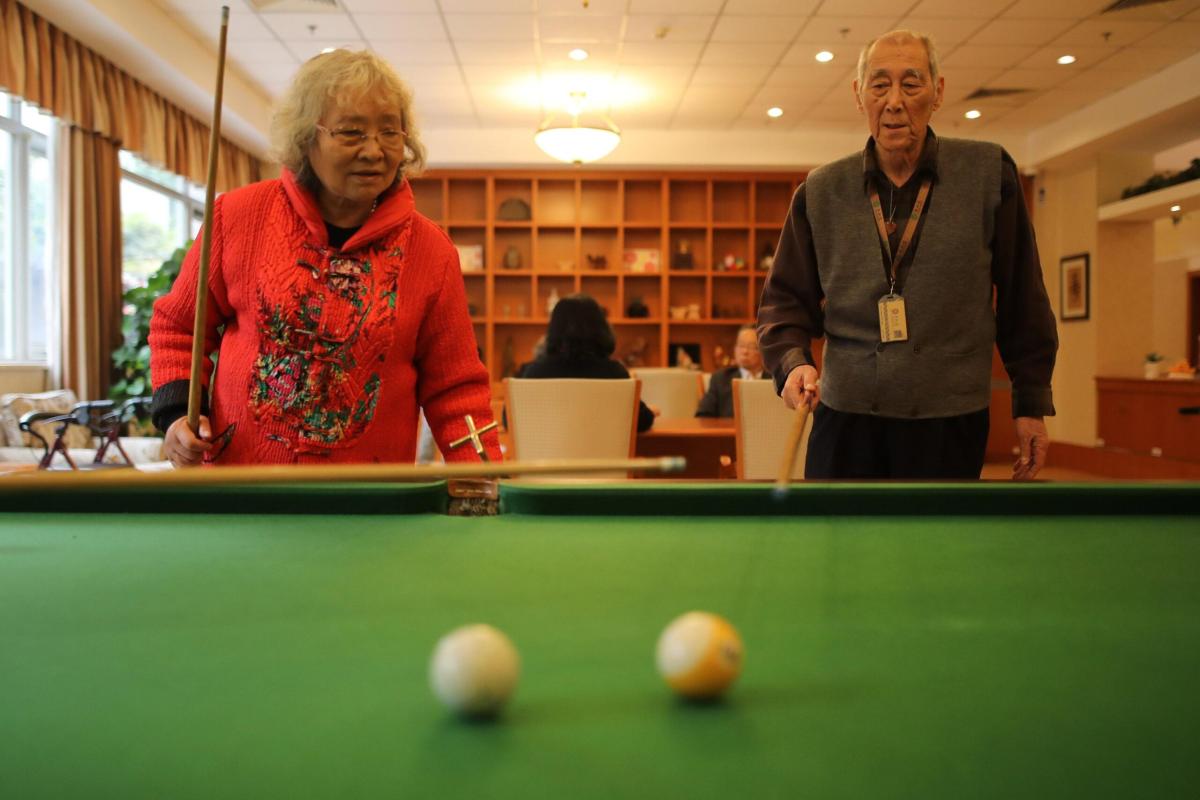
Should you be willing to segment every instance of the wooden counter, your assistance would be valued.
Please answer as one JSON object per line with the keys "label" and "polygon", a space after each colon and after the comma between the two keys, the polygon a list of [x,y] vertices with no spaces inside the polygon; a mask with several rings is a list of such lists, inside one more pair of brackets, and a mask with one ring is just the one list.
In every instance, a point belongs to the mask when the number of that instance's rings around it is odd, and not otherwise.
{"label": "wooden counter", "polygon": [[1182,460],[1200,461],[1200,415],[1181,415],[1180,409],[1200,406],[1200,380],[1117,378],[1097,377],[1097,434],[1106,446]]}

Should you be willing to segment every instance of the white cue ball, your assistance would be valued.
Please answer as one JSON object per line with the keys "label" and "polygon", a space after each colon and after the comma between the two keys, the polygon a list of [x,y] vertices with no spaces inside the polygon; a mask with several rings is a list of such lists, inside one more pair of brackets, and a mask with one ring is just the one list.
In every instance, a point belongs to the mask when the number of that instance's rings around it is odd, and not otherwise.
{"label": "white cue ball", "polygon": [[457,628],[441,638],[435,647],[430,665],[431,688],[440,701],[455,712],[473,716],[483,716],[497,713],[509,699],[517,684],[520,666],[518,652],[509,638],[496,628],[485,624],[475,624]]}
{"label": "white cue ball", "polygon": [[658,670],[670,687],[681,696],[698,699],[710,699],[719,696],[740,674],[744,657],[743,645],[736,629],[724,618],[708,612],[692,611],[673,620],[663,631],[657,643],[656,660]]}

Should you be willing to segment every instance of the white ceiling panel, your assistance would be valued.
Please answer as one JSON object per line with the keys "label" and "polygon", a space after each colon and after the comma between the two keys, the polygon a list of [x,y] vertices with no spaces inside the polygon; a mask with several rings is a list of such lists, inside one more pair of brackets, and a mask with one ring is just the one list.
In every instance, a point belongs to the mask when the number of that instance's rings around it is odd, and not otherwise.
{"label": "white ceiling panel", "polygon": [[968,45],[1044,45],[1052,41],[1059,35],[1075,24],[1072,20],[1053,19],[1027,20],[1000,19],[990,22],[968,40]]}
{"label": "white ceiling panel", "polygon": [[787,42],[792,40],[806,19],[796,16],[730,16],[726,14],[721,17],[712,33],[712,40],[716,42]]}
{"label": "white ceiling panel", "polygon": [[1126,46],[1134,43],[1162,27],[1164,23],[1149,21],[1116,21],[1105,19],[1084,20],[1052,40],[1053,44],[1087,45],[1100,46]]}
{"label": "white ceiling panel", "polygon": [[1169,2],[1155,3],[1106,14],[1104,18],[1120,21],[1129,20],[1171,21],[1184,17],[1191,11],[1200,7],[1200,0],[1170,0]]}
{"label": "white ceiling panel", "polygon": [[1048,89],[1062,84],[1068,78],[1063,72],[1050,69],[1023,69],[1019,68],[1005,71],[995,77],[988,83],[988,87],[1016,88],[1036,90]]}
{"label": "white ceiling panel", "polygon": [[244,64],[282,64],[294,66],[298,63],[296,57],[285,47],[276,40],[258,41],[251,43],[246,46],[228,50],[228,54],[231,59]]}
{"label": "white ceiling panel", "polygon": [[[706,42],[717,18],[712,15],[629,15],[627,19],[625,38],[626,42],[661,41],[665,43],[680,42]],[[666,34],[660,36],[665,28]]]}
{"label": "white ceiling panel", "polygon": [[777,63],[787,48],[787,44],[780,42],[748,43],[711,42],[706,47],[701,58],[700,64],[710,64],[773,65]]}
{"label": "white ceiling panel", "polygon": [[406,42],[384,41],[372,47],[377,52],[394,63],[406,65],[445,65],[446,70],[456,72],[455,54],[448,41]]}
{"label": "white ceiling panel", "polygon": [[946,52],[950,46],[960,44],[987,24],[987,20],[966,18],[945,18],[937,19],[929,18],[907,17],[899,23],[896,27],[914,30],[931,36],[939,52]]}
{"label": "white ceiling panel", "polygon": [[530,65],[535,63],[536,50],[533,40],[526,41],[485,41],[462,43],[457,46],[457,53],[459,61],[464,64],[517,64]]}
{"label": "white ceiling panel", "polygon": [[878,17],[829,17],[815,16],[808,20],[797,38],[797,42],[805,42],[823,45],[847,45],[860,48],[873,38],[894,28],[896,21],[896,16]]}
{"label": "white ceiling panel", "polygon": [[658,41],[654,42],[628,42],[624,44],[621,54],[621,62],[628,64],[669,65],[694,65],[699,57],[704,47],[704,42],[683,42]]}
{"label": "white ceiling panel", "polygon": [[537,6],[540,14],[573,14],[583,16],[603,16],[612,15],[619,16],[625,13],[627,5],[627,0],[588,0],[588,6],[586,10],[583,9],[581,0],[538,0]]}
{"label": "white ceiling panel", "polygon": [[540,38],[545,41],[572,42],[583,44],[591,42],[616,42],[620,36],[622,21],[621,16],[599,16],[587,14],[568,16],[538,16],[537,21]]}
{"label": "white ceiling panel", "polygon": [[533,39],[534,26],[532,14],[446,14],[445,19],[451,35],[456,40],[467,42],[506,40],[516,41]]}
{"label": "white ceiling panel", "polygon": [[[531,13],[536,10],[536,0],[435,0],[443,12],[449,14],[467,13],[482,14]],[[392,2],[393,8],[396,2]]]}
{"label": "white ceiling panel", "polygon": [[943,58],[942,62],[945,69],[961,66],[968,69],[977,68],[1008,68],[1026,60],[1037,51],[1038,47],[1023,45],[964,45],[955,49]]}
{"label": "white ceiling panel", "polygon": [[717,14],[727,0],[688,0],[685,4],[677,0],[629,0],[629,13],[634,14],[659,13],[667,13],[676,14],[681,11],[681,5],[685,5],[687,13],[702,14]]}
{"label": "white ceiling panel", "polygon": [[819,16],[840,17],[884,17],[892,14],[897,18],[903,15],[904,6],[912,3],[898,3],[893,0],[825,0],[815,13]]}
{"label": "white ceiling panel", "polygon": [[819,4],[819,0],[727,0],[724,9],[724,14],[741,15],[755,15],[805,16],[812,13]]}
{"label": "white ceiling panel", "polygon": [[944,75],[945,81],[944,102],[953,103],[961,99],[993,81],[1003,70],[985,69],[968,69],[948,71]]}
{"label": "white ceiling panel", "polygon": [[[1098,64],[1115,52],[1117,48],[1077,45],[1051,45],[1040,49],[1018,64],[1017,67],[1034,69],[1052,66],[1070,75],[1077,74]],[[1074,63],[1067,65],[1057,65],[1057,60],[1060,56],[1069,54],[1077,58]]]}
{"label": "white ceiling panel", "polygon": [[363,14],[355,17],[355,21],[368,41],[372,43],[387,41],[426,41],[433,40],[446,41],[448,37],[440,15],[405,15],[383,14]]}
{"label": "white ceiling panel", "polygon": [[730,86],[761,85],[771,68],[765,65],[753,66],[736,66],[732,65],[702,66],[696,68],[691,80],[691,86]]}
{"label": "white ceiling panel", "polygon": [[1077,19],[1096,14],[1112,4],[1113,0],[1019,0],[1005,11],[1003,16],[1012,19]]}
{"label": "white ceiling panel", "polygon": [[1193,48],[1156,48],[1134,47],[1120,50],[1096,66],[1096,70],[1107,70],[1137,72],[1144,76],[1161,70],[1198,52]]}
{"label": "white ceiling panel", "polygon": [[1011,5],[1013,0],[923,0],[910,12],[910,16],[916,18],[927,18],[950,19],[960,18],[989,19],[995,17]]}
{"label": "white ceiling panel", "polygon": [[336,49],[343,48],[354,50],[360,50],[367,49],[367,43],[359,39],[347,40],[309,40],[303,41],[287,40],[287,48],[299,61],[306,61],[311,58],[330,48]]}
{"label": "white ceiling panel", "polygon": [[[809,42],[797,42],[788,49],[780,63],[784,65],[810,65],[815,64],[828,70],[840,70],[847,67],[853,68],[857,61],[861,47],[857,44],[820,45]],[[815,55],[822,50],[830,51],[835,57],[831,62],[816,62]]]}
{"label": "white ceiling panel", "polygon": [[1136,47],[1183,48],[1190,49],[1194,52],[1200,52],[1200,22],[1180,21],[1160,28],[1136,42]]}
{"label": "white ceiling panel", "polygon": [[768,86],[772,86],[827,89],[841,82],[849,84],[849,73],[843,68],[832,68],[828,66],[815,63],[811,65],[782,65],[771,71],[764,83]]}
{"label": "white ceiling panel", "polygon": [[327,40],[360,39],[359,31],[349,16],[343,13],[329,14],[276,13],[260,15],[260,19],[279,37],[286,40],[298,39]]}
{"label": "white ceiling panel", "polygon": [[[433,13],[439,13],[438,0],[403,0],[399,2],[395,0],[339,0],[340,4],[344,6],[353,13],[374,13],[389,12],[394,13],[401,11],[406,14]],[[447,0],[442,0],[442,7],[447,6]]]}

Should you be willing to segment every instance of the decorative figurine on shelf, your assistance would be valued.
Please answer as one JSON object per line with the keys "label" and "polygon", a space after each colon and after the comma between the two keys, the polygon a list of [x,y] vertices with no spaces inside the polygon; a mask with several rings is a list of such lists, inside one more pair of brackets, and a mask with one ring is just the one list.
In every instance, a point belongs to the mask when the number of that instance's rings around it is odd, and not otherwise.
{"label": "decorative figurine on shelf", "polygon": [[678,346],[675,351],[675,361],[674,366],[684,369],[698,369],[697,365],[693,358],[683,346]]}
{"label": "decorative figurine on shelf", "polygon": [[713,356],[714,369],[719,369],[728,367],[733,364],[733,360],[731,356],[725,352],[722,346],[716,345],[714,349]]}
{"label": "decorative figurine on shelf", "polygon": [[529,204],[519,198],[507,198],[500,204],[497,215],[497,219],[507,221],[525,221],[531,219],[531,210]]}
{"label": "decorative figurine on shelf", "polygon": [[736,258],[734,254],[728,251],[723,257],[720,267],[724,270],[732,270],[736,268]]}
{"label": "decorative figurine on shelf", "polygon": [[640,296],[634,296],[631,300],[626,310],[626,316],[631,319],[646,318],[650,316],[650,312],[648,307]]}
{"label": "decorative figurine on shelf", "polygon": [[744,258],[739,255],[735,260],[733,267],[734,271],[742,271],[746,269],[746,262]]}
{"label": "decorative figurine on shelf", "polygon": [[586,259],[589,267],[594,270],[607,270],[607,258],[605,254],[600,254],[596,255],[590,254],[586,254]]}
{"label": "decorative figurine on shelf", "polygon": [[772,268],[774,261],[774,248],[769,241],[764,245],[758,265],[760,270],[767,271]]}
{"label": "decorative figurine on shelf", "polygon": [[503,266],[505,269],[514,270],[520,269],[522,265],[522,256],[520,250],[514,245],[509,245],[504,255]]}
{"label": "decorative figurine on shelf", "polygon": [[546,307],[547,317],[551,314],[558,303],[560,298],[556,288],[552,288],[548,297]]}
{"label": "decorative figurine on shelf", "polygon": [[671,265],[673,269],[688,270],[692,269],[694,265],[693,256],[690,247],[690,242],[686,239],[680,239],[677,244],[677,248],[675,253],[673,253]]}
{"label": "decorative figurine on shelf", "polygon": [[501,369],[503,378],[512,377],[516,371],[516,363],[513,338],[509,335],[504,342],[502,353],[502,364]]}
{"label": "decorative figurine on shelf", "polygon": [[622,358],[623,363],[628,367],[636,367],[643,366],[645,362],[645,353],[647,349],[647,340],[643,337],[638,337],[633,340],[625,354]]}

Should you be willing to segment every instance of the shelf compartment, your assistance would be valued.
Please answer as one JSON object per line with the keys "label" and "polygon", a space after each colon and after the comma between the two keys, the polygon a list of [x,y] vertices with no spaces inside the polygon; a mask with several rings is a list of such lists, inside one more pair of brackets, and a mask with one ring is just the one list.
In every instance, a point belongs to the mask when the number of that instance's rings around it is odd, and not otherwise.
{"label": "shelf compartment", "polygon": [[415,208],[417,212],[440,225],[444,219],[444,202],[443,180],[435,177],[434,179],[415,179],[410,181],[414,197]]}
{"label": "shelf compartment", "polygon": [[487,276],[482,273],[463,273],[469,315],[473,318],[479,317],[485,319],[488,313],[487,302]]}
{"label": "shelf compartment", "polygon": [[528,320],[533,318],[532,287],[532,278],[528,276],[512,276],[498,275],[493,278],[493,303],[491,312],[497,323]]}
{"label": "shelf compartment", "polygon": [[[581,230],[581,252],[580,267],[585,274],[600,272],[617,273],[621,263],[621,252],[619,246],[620,239],[617,227],[586,227]],[[605,264],[601,267],[597,258],[602,258]]]}
{"label": "shelf compartment", "polygon": [[749,284],[744,275],[716,276],[712,284],[712,299],[709,317],[715,321],[733,321],[742,322],[751,316],[749,294]]}
{"label": "shelf compartment", "polygon": [[765,257],[770,257],[772,263],[782,231],[778,228],[772,229],[755,230],[754,235],[754,251],[756,255],[753,267],[755,272],[765,273],[769,267],[764,267],[763,261]]}
{"label": "shelf compartment", "polygon": [[576,180],[546,180],[538,179],[534,215],[540,225],[574,225],[576,218]]}
{"label": "shelf compartment", "polygon": [[793,193],[791,181],[784,181],[760,180],[755,182],[755,221],[759,223],[767,223],[775,225],[782,225],[789,210]]}
{"label": "shelf compartment", "polygon": [[[672,274],[686,270],[703,271],[710,269],[711,261],[709,255],[708,236],[706,228],[678,228],[672,227],[669,232],[669,254],[668,267]],[[681,246],[685,241],[691,256],[691,266],[684,266],[686,260],[680,258]]]}
{"label": "shelf compartment", "polygon": [[571,228],[546,228],[536,231],[536,243],[535,270],[540,273],[573,273],[578,267],[575,229]]}
{"label": "shelf compartment", "polygon": [[623,317],[624,311],[620,303],[620,295],[618,281],[615,275],[597,277],[599,276],[581,276],[580,287],[580,292],[593,298],[606,311],[606,315],[610,320]]}
{"label": "shelf compartment", "polygon": [[482,178],[476,179],[449,179],[448,186],[447,218],[452,221],[477,222],[482,223],[487,217],[486,192],[486,180]]}
{"label": "shelf compartment", "polygon": [[670,223],[703,224],[709,219],[708,186],[707,181],[686,180],[669,180],[669,219]]}
{"label": "shelf compartment", "polygon": [[536,318],[548,320],[552,310],[550,306],[550,299],[552,292],[557,294],[559,300],[576,293],[576,282],[573,276],[566,277],[552,276],[538,276],[536,282],[536,296],[534,314]]}
{"label": "shelf compartment", "polygon": [[652,323],[642,325],[621,325],[614,330],[616,341],[615,358],[620,361],[628,368],[662,366],[662,339],[659,325]]}
{"label": "shelf compartment", "polygon": [[501,217],[501,208],[507,200],[519,200],[525,203],[532,215],[533,206],[532,197],[532,179],[521,179],[497,178],[494,183],[495,220],[498,225],[506,223],[515,224],[530,224],[529,217],[523,220],[505,219]]}
{"label": "shelf compartment", "polygon": [[735,223],[744,224],[750,222],[750,184],[742,179],[741,181],[713,181],[713,203],[712,216],[714,223]]}
{"label": "shelf compartment", "polygon": [[618,180],[582,180],[580,194],[580,222],[584,225],[616,226],[621,218]]}
{"label": "shelf compartment", "polygon": [[489,362],[491,366],[491,376],[493,381],[500,381],[507,377],[512,377],[521,365],[533,359],[533,353],[536,343],[545,334],[544,323],[537,324],[519,323],[496,323],[493,337],[496,354]]}
{"label": "shelf compartment", "polygon": [[668,306],[666,315],[669,322],[678,322],[686,320],[690,314],[693,322],[707,317],[706,287],[707,279],[703,276],[688,276],[686,277],[672,277],[668,290]]}
{"label": "shelf compartment", "polygon": [[[714,271],[747,271],[752,264],[750,249],[750,232],[746,229],[721,229],[713,231],[712,250],[712,262]],[[727,262],[731,257],[735,264],[730,266]],[[735,265],[739,259],[743,265],[739,268]]]}
{"label": "shelf compartment", "polygon": [[[492,261],[492,271],[501,273],[515,270],[532,271],[533,263],[532,232],[527,228],[505,228],[494,230],[494,257]],[[516,267],[512,266],[511,252],[515,252]]]}
{"label": "shelf compartment", "polygon": [[463,269],[463,275],[485,275],[488,255],[486,245],[486,228],[482,226],[456,226],[449,226],[448,234],[456,247],[465,248],[480,247],[481,258],[479,258],[477,269],[472,269],[460,252],[460,265]]}
{"label": "shelf compartment", "polygon": [[626,180],[624,184],[624,222],[628,224],[649,225],[662,225],[662,180]]}
{"label": "shelf compartment", "polygon": [[[624,231],[621,266],[619,271],[629,274],[656,274],[662,270],[662,243],[661,228],[647,229],[628,229]],[[634,271],[625,255],[633,250],[641,250],[656,251],[657,258],[652,261],[658,270],[648,270]]]}
{"label": "shelf compartment", "polygon": [[649,317],[644,320],[657,320],[665,315],[662,302],[662,280],[657,276],[641,276],[625,275],[623,279],[623,305],[622,314],[623,318],[631,322],[644,321],[629,317],[629,306],[636,299],[640,299],[649,311]]}

